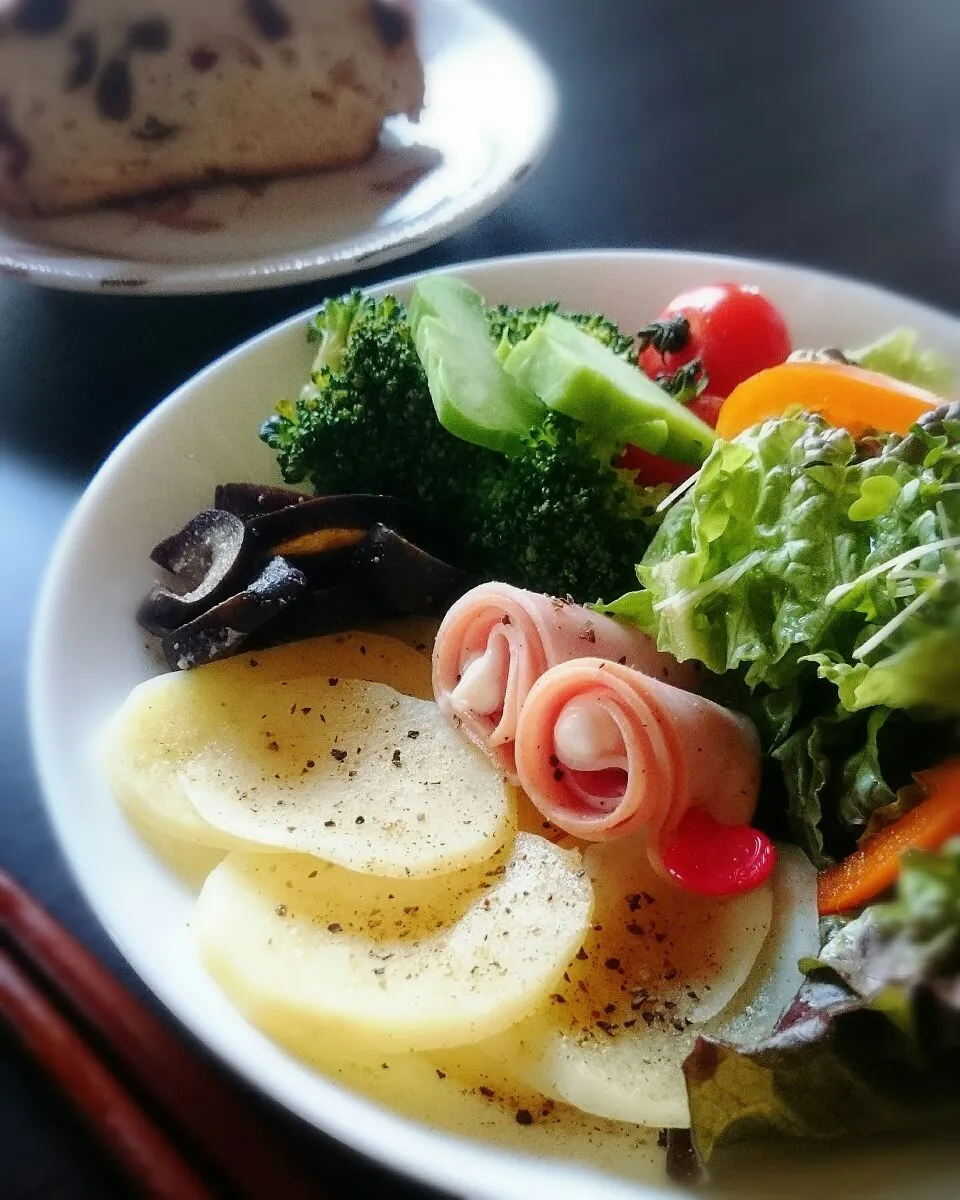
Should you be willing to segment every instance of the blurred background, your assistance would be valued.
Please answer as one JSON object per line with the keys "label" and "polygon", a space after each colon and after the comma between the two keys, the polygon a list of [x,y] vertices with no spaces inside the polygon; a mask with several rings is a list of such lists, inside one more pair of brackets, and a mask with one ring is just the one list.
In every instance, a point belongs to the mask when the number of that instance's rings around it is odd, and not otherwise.
{"label": "blurred background", "polygon": [[[543,162],[502,206],[461,233],[396,265],[350,278],[359,283],[460,260],[511,253],[584,247],[668,247],[773,257],[858,276],[954,310],[960,309],[960,86],[955,60],[960,38],[960,8],[950,0],[812,0],[803,4],[766,4],[758,0],[590,0],[490,0],[489,6],[526,35],[555,73],[562,96],[558,128]],[[253,332],[312,304],[339,285],[308,284],[266,292],[191,299],[81,296],[45,291],[0,279],[0,334],[5,438],[28,452],[51,456],[77,480],[88,477],[102,454],[134,421],[194,370]],[[86,399],[73,414],[83,438],[64,436],[55,448],[39,436],[38,414],[50,389],[67,386]],[[89,345],[94,327],[103,339],[104,353]]]}
{"label": "blurred background", "polygon": [[[794,4],[744,0],[488,0],[489,6],[529,38],[557,77],[561,105],[557,131],[542,163],[500,207],[465,230],[424,251],[373,272],[249,294],[155,297],[86,295],[41,289],[12,278],[0,278],[0,515],[6,566],[0,640],[0,693],[7,698],[0,738],[4,800],[0,814],[0,863],[13,871],[136,990],[140,990],[82,904],[56,853],[41,812],[27,749],[22,693],[27,631],[40,576],[59,526],[88,479],[118,439],[175,386],[237,342],[345,287],[472,258],[570,248],[631,247],[676,248],[774,258],[854,275],[960,314],[960,6],[953,0],[816,0]],[[116,1194],[117,1184],[12,1048],[0,1039],[0,1194],[12,1199],[101,1197]],[[319,1170],[342,1182],[340,1195],[422,1196],[337,1148],[310,1140]],[[302,1130],[284,1121],[285,1136],[304,1141]],[[515,116],[505,107],[496,118],[508,124]]]}

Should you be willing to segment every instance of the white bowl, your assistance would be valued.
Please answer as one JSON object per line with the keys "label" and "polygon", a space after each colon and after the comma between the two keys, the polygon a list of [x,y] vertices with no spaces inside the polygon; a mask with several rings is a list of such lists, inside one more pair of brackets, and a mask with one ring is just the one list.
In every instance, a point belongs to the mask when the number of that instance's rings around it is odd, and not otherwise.
{"label": "white bowl", "polygon": [[[244,1021],[200,967],[188,930],[192,890],[164,866],[126,822],[97,765],[94,744],[98,732],[132,686],[158,670],[132,615],[153,576],[148,549],[210,500],[218,480],[279,480],[272,454],[257,438],[257,425],[281,396],[295,394],[311,362],[301,314],[247,342],[202,371],[145,418],[118,446],[94,478],[63,531],[47,575],[34,628],[30,677],[30,718],[35,756],[50,819],[78,883],[117,946],[154,993],[198,1038],[248,1080],[310,1122],[375,1159],[454,1193],[492,1200],[581,1197],[597,1200],[665,1194],[663,1179],[630,1184],[564,1163],[497,1151],[416,1125],[353,1095],[294,1060]],[[900,323],[916,327],[927,342],[960,364],[960,322],[940,312],[869,286],[783,265],[677,253],[605,252],[510,258],[464,265],[457,270],[494,302],[530,303],[555,298],[567,307],[603,310],[631,331],[652,318],[666,301],[687,285],[728,279],[757,283],[785,311],[796,345],[861,344]],[[945,1194],[960,1172],[958,1152],[905,1151],[895,1138],[869,1152],[826,1151],[816,1167],[775,1174],[778,1195],[785,1193],[787,1176],[804,1187],[829,1186],[834,1194],[902,1195]],[[403,294],[414,280],[410,276],[389,286]]]}

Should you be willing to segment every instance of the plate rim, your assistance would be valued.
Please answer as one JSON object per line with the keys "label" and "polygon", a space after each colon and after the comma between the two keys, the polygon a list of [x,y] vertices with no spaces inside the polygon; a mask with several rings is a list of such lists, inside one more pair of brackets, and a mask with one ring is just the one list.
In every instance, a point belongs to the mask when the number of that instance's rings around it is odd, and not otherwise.
{"label": "plate rim", "polygon": [[428,212],[378,236],[374,227],[302,250],[291,249],[201,265],[134,259],[78,251],[24,238],[0,223],[0,278],[9,277],[56,290],[123,295],[209,295],[259,291],[335,278],[407,258],[473,225],[501,205],[543,161],[556,131],[560,108],[559,87],[555,75],[534,44],[520,30],[480,0],[426,0],[436,13],[449,14],[461,22],[478,22],[511,42],[524,58],[529,79],[534,82],[540,99],[541,121],[524,146],[511,154],[491,183],[484,176],[469,187],[438,220]]}
{"label": "plate rim", "polygon": [[[539,1159],[536,1155],[470,1140],[426,1125],[341,1088],[341,1103],[347,1112],[376,1112],[380,1119],[425,1143],[419,1152],[405,1156],[396,1149],[396,1137],[388,1152],[373,1133],[361,1136],[348,1119],[321,1124],[270,1080],[238,1060],[239,1054],[214,1035],[187,1001],[182,1002],[137,947],[115,928],[110,911],[87,881],[91,871],[60,822],[53,768],[46,761],[45,750],[56,738],[44,714],[44,676],[55,640],[52,616],[58,604],[72,539],[110,481],[113,468],[139,438],[147,436],[170,408],[185,402],[190,389],[238,357],[306,320],[319,306],[315,303],[237,344],[188,378],[125,433],[92,477],[66,519],[55,542],[38,593],[29,635],[27,673],[27,718],[30,749],[42,807],[63,862],[75,886],[116,949],[159,1004],[225,1068],[291,1114],[403,1176],[455,1192],[464,1185],[466,1167],[472,1170],[468,1195],[475,1200],[528,1200],[531,1185],[549,1189],[561,1200],[582,1199],[584,1183],[602,1200],[663,1200],[678,1194],[673,1187],[626,1180],[574,1162]],[[960,335],[960,317],[900,292],[853,277],[779,260],[707,253],[692,250],[611,248],[510,255],[454,262],[438,268],[406,273],[365,289],[372,293],[400,290],[425,275],[435,273],[497,273],[535,262],[545,269],[571,263],[602,270],[606,263],[666,264],[678,260],[703,262],[705,270],[763,274],[784,271],[795,278],[842,286],[908,307],[936,322],[947,322]],[[320,1075],[321,1082],[336,1088],[336,1082]]]}

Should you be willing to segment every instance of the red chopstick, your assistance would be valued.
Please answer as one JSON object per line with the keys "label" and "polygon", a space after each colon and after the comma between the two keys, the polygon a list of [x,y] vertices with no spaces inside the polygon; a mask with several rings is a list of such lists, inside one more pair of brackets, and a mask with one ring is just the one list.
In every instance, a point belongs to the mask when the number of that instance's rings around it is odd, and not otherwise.
{"label": "red chopstick", "polygon": [[71,1026],[6,951],[0,948],[0,1018],[14,1027],[20,1041],[77,1106],[92,1131],[123,1170],[150,1196],[182,1200],[213,1200],[213,1194],[165,1136],[149,1120]]}
{"label": "red chopstick", "polygon": [[[131,1085],[129,1091],[114,1080],[108,1085],[109,1073],[80,1034],[26,976],[13,957],[0,951],[0,1013],[90,1120],[100,1121],[102,1138],[127,1170],[143,1169],[141,1185],[150,1186],[163,1162],[169,1171],[192,1171],[187,1162],[176,1162],[176,1150],[158,1128],[148,1133],[149,1117],[139,1112],[133,1091],[145,1097],[171,1127],[176,1128],[241,1196],[285,1200],[323,1200],[323,1189],[307,1170],[291,1159],[230,1084],[194,1055],[28,894],[4,872],[0,870],[0,934],[43,979],[59,1000],[82,1020],[111,1055]],[[154,1189],[149,1194],[185,1200],[212,1194],[187,1188],[170,1192]],[[92,1061],[101,1069],[87,1075]],[[197,1177],[192,1186],[203,1187]]]}

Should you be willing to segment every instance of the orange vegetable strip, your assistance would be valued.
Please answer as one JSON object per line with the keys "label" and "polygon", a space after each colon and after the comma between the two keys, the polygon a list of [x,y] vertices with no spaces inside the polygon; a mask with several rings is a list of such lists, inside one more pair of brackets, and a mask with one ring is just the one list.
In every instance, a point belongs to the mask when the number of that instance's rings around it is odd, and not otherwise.
{"label": "orange vegetable strip", "polygon": [[936,768],[917,774],[916,778],[927,794],[919,804],[877,834],[843,861],[821,873],[818,882],[818,908],[821,915],[831,915],[859,907],[874,899],[894,883],[898,877],[902,853],[910,849],[936,850],[953,835],[960,835],[960,759],[952,759]]}
{"label": "orange vegetable strip", "polygon": [[821,414],[829,423],[858,435],[871,429],[906,434],[913,423],[925,412],[943,402],[939,396],[879,373],[844,364],[789,362],[760,372],[734,389],[721,408],[716,428],[718,436],[727,440],[765,419],[779,417],[792,406]]}

